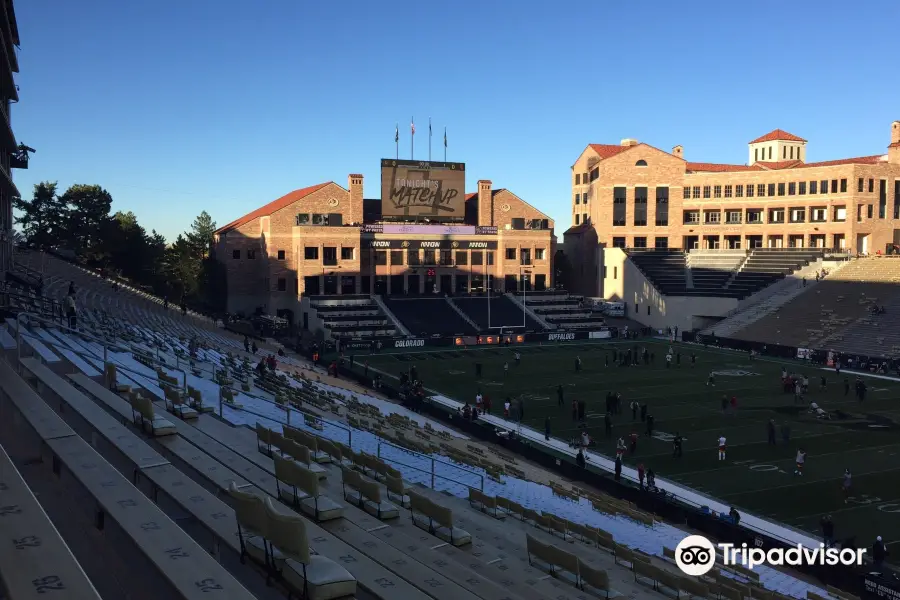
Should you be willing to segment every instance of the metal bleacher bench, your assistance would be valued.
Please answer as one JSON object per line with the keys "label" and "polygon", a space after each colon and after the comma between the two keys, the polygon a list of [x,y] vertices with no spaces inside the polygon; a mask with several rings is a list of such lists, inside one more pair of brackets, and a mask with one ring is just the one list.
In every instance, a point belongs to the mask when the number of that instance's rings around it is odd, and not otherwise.
{"label": "metal bleacher bench", "polygon": [[0,446],[0,518],[5,543],[0,544],[0,577],[10,598],[17,600],[33,600],[46,597],[57,597],[75,600],[100,600],[100,596],[3,448]]}
{"label": "metal bleacher bench", "polygon": [[[63,464],[97,502],[100,527],[105,516],[110,516],[133,541],[138,549],[156,566],[160,573],[184,599],[205,598],[252,599],[252,595],[221,565],[158,507],[77,434],[48,440],[47,444],[54,454],[54,469],[60,472],[59,466]],[[22,359],[22,366],[59,397],[61,403],[77,413],[114,447],[135,465],[135,480],[139,471],[191,512],[198,502],[184,501],[182,492],[172,491],[174,487],[186,487],[185,493],[210,495],[193,481],[193,491],[188,486],[189,478],[176,476],[172,471],[173,467],[155,451],[102,408],[35,359]],[[205,504],[222,514],[218,518],[223,524],[233,521],[233,512],[214,505],[215,497],[203,498]],[[45,404],[43,400],[32,391],[28,402]],[[171,484],[176,481],[182,482],[177,486]],[[202,515],[197,517],[206,522]]]}

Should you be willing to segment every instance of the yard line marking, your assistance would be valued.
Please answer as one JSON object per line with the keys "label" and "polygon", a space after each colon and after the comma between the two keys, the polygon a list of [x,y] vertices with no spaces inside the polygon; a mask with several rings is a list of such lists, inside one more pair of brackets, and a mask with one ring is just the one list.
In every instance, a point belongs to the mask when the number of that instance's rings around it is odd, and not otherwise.
{"label": "yard line marking", "polygon": [[442,543],[431,547],[432,550],[438,549],[448,545],[447,543]]}
{"label": "yard line marking", "polygon": [[370,529],[365,530],[368,532],[372,532],[376,531],[389,527],[389,525],[385,525],[381,525]]}
{"label": "yard line marking", "polygon": [[493,564],[502,560],[501,558],[497,558],[492,560],[487,563],[489,565]]}

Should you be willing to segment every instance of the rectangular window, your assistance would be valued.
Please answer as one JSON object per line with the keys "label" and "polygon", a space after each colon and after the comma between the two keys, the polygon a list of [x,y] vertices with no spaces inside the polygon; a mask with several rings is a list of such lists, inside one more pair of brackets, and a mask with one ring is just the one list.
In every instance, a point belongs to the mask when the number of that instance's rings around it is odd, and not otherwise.
{"label": "rectangular window", "polygon": [[579,205],[580,203],[580,194],[575,194],[575,205]]}
{"label": "rectangular window", "polygon": [[466,266],[468,263],[468,255],[466,251],[462,250],[460,251],[456,251],[455,260],[457,266]]}
{"label": "rectangular window", "polygon": [[287,288],[286,282],[286,278],[279,278],[277,281],[277,288],[279,292],[285,292]]}
{"label": "rectangular window", "polygon": [[703,198],[707,198],[707,199],[711,197],[711,186],[707,185],[708,186],[703,186]]}
{"label": "rectangular window", "polygon": [[868,192],[873,194],[874,190],[874,180],[873,178],[869,178],[868,183]]}
{"label": "rectangular window", "polygon": [[599,178],[599,167],[594,167],[590,172],[590,176],[589,181],[592,182]]}
{"label": "rectangular window", "polygon": [[406,256],[408,266],[417,266],[421,264],[420,259],[419,250],[407,250],[407,258]]}
{"label": "rectangular window", "polygon": [[735,185],[735,197],[739,198],[743,197],[743,190],[744,188],[742,184],[737,184],[739,185]]}
{"label": "rectangular window", "polygon": [[790,208],[790,223],[801,223],[805,222],[805,214],[806,216],[805,208]]}
{"label": "rectangular window", "polygon": [[783,159],[787,159],[787,147],[783,147]]}
{"label": "rectangular window", "polygon": [[804,195],[806,194],[806,190],[807,182],[805,181],[801,181],[798,185],[798,194],[800,195]]}
{"label": "rectangular window", "polygon": [[250,249],[248,250],[247,251],[247,258],[253,260],[251,259],[255,259],[256,254],[256,250],[254,249]]}
{"label": "rectangular window", "polygon": [[763,213],[762,209],[747,209],[746,214],[746,222],[749,224],[761,224],[762,222]]}
{"label": "rectangular window", "polygon": [[322,214],[317,214],[313,213],[312,216],[312,225],[326,225],[326,216]]}
{"label": "rectangular window", "polygon": [[835,206],[833,209],[833,222],[846,222],[846,206]]}
{"label": "rectangular window", "polygon": [[626,187],[615,187],[614,190],[612,224],[614,226],[626,226]]}
{"label": "rectangular window", "polygon": [[668,201],[669,187],[656,187],[656,211],[655,224],[658,226],[668,226]]}
{"label": "rectangular window", "polygon": [[[583,205],[587,205],[588,203],[588,193],[583,193],[582,196],[582,203]],[[539,227],[533,227],[536,229]]]}
{"label": "rectangular window", "polygon": [[881,179],[879,185],[879,218],[883,219],[886,217],[887,201],[887,180]]}
{"label": "rectangular window", "polygon": [[726,212],[726,224],[740,224],[742,221],[742,212],[739,210],[731,210]]}
{"label": "rectangular window", "polygon": [[823,207],[814,207],[810,209],[810,222],[825,222],[827,218],[827,208]]}
{"label": "rectangular window", "polygon": [[900,180],[895,180],[894,190],[893,219],[900,219]]}
{"label": "rectangular window", "polygon": [[777,187],[778,196],[784,196],[785,194],[785,183],[779,183],[778,182]]}
{"label": "rectangular window", "polygon": [[770,197],[774,197],[776,192],[776,186],[773,182],[773,184],[767,184],[767,195]]}
{"label": "rectangular window", "polygon": [[482,251],[471,251],[471,264],[474,266],[482,266],[484,261],[484,256]]}
{"label": "rectangular window", "polygon": [[724,188],[724,197],[726,198],[730,198],[732,197],[732,193],[733,187],[732,185],[725,185]]}
{"label": "rectangular window", "polygon": [[772,158],[772,150],[773,150],[772,146],[769,146],[768,149],[768,159],[771,160]]}
{"label": "rectangular window", "polygon": [[858,182],[858,189],[857,191],[861,193],[864,192],[864,179],[859,177]]}
{"label": "rectangular window", "polygon": [[857,222],[861,222],[862,220],[862,215],[863,205],[861,204],[857,204]]}
{"label": "rectangular window", "polygon": [[701,189],[700,186],[693,186],[692,191],[692,198],[695,199],[699,199],[700,197],[700,193]]}
{"label": "rectangular window", "polygon": [[831,179],[831,193],[834,194],[838,193],[838,181],[837,179],[833,179],[832,181]]}
{"label": "rectangular window", "polygon": [[403,254],[404,254],[402,250],[391,250],[390,253],[390,261],[391,265],[403,265]]}
{"label": "rectangular window", "polygon": [[378,266],[383,266],[387,265],[388,258],[386,250],[375,250],[374,255],[374,264]]}
{"label": "rectangular window", "polygon": [[284,259],[285,261],[285,251],[283,250],[278,250],[277,253],[277,260],[283,261]]}
{"label": "rectangular window", "polygon": [[683,189],[683,199],[690,199],[691,195],[690,193],[691,189],[689,186],[684,186]]}
{"label": "rectangular window", "polygon": [[354,257],[354,247],[341,247],[341,260],[352,260]]}
{"label": "rectangular window", "polygon": [[486,252],[486,265],[489,266],[493,266],[494,264],[494,253],[493,251],[490,251]]}
{"label": "rectangular window", "polygon": [[840,192],[842,193],[846,193],[847,191],[848,180],[846,178],[842,178],[840,181]]}
{"label": "rectangular window", "polygon": [[874,205],[870,204],[868,205],[867,206],[867,217],[868,219],[872,219],[874,214]]}
{"label": "rectangular window", "polygon": [[683,224],[696,224],[700,222],[700,217],[699,210],[686,210],[683,214]]}
{"label": "rectangular window", "polygon": [[[613,240],[613,247],[620,248],[625,248],[626,246],[626,238],[624,237],[614,237]],[[614,272],[617,272],[615,271],[616,267],[614,267]]]}
{"label": "rectangular window", "polygon": [[507,248],[505,254],[506,259],[509,260],[515,260],[516,258],[516,248]]}
{"label": "rectangular window", "polygon": [[335,266],[338,264],[337,255],[337,247],[323,247],[323,265],[330,266]]}
{"label": "rectangular window", "polygon": [[720,185],[715,185],[714,188],[714,197],[717,198],[721,198],[722,196],[722,186]]}
{"label": "rectangular window", "polygon": [[668,249],[668,237],[655,237],[655,248],[660,249]]}
{"label": "rectangular window", "polygon": [[581,183],[581,175],[580,173],[576,173],[575,176],[575,185],[580,185]]}
{"label": "rectangular window", "polygon": [[545,260],[545,249],[543,248],[538,248],[536,249],[535,250],[535,259],[538,260]]}
{"label": "rectangular window", "polygon": [[753,184],[747,184],[746,187],[746,197],[750,198],[754,197],[754,193],[755,187]]}
{"label": "rectangular window", "polygon": [[766,195],[766,188],[765,184],[758,184],[757,187],[757,196],[760,197],[765,197]]}
{"label": "rectangular window", "polygon": [[757,162],[759,159],[759,148],[755,148],[754,151],[754,162]]}
{"label": "rectangular window", "polygon": [[816,181],[810,181],[809,184],[809,192],[812,196],[813,195],[818,193],[818,182]]}
{"label": "rectangular window", "polygon": [[634,240],[634,248],[646,248],[647,246],[647,239],[648,238],[640,236],[642,237],[635,237]]}
{"label": "rectangular window", "polygon": [[788,195],[796,195],[796,183],[792,182],[788,183]]}
{"label": "rectangular window", "polygon": [[634,226],[647,226],[647,203],[648,187],[636,187],[635,190],[633,222]]}
{"label": "rectangular window", "polygon": [[319,256],[319,251],[318,247],[304,247],[304,256],[305,260],[318,260]]}
{"label": "rectangular window", "polygon": [[240,259],[240,250],[233,250],[232,253],[232,258],[235,259]]}
{"label": "rectangular window", "polygon": [[785,209],[769,209],[769,215],[768,222],[771,224],[780,224],[785,222]]}
{"label": "rectangular window", "polygon": [[576,214],[575,217],[575,224],[576,226],[580,224],[580,214]]}
{"label": "rectangular window", "polygon": [[721,215],[720,211],[704,211],[705,224],[719,224],[721,221]]}
{"label": "rectangular window", "polygon": [[828,192],[828,180],[821,180],[820,183],[820,194],[827,194]]}
{"label": "rectangular window", "polygon": [[310,224],[310,214],[297,214],[295,222],[297,226],[308,225]]}

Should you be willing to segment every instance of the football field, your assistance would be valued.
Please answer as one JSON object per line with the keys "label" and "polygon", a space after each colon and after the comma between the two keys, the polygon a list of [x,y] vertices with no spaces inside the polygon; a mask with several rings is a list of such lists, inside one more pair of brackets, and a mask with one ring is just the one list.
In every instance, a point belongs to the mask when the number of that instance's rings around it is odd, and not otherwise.
{"label": "football field", "polygon": [[[756,514],[765,516],[821,536],[820,518],[832,514],[837,540],[855,537],[857,545],[869,546],[879,534],[889,543],[900,539],[900,424],[900,381],[863,376],[869,390],[862,404],[855,398],[855,375],[827,370],[801,362],[752,359],[745,353],[681,344],[673,346],[682,359],[666,369],[665,355],[671,345],[660,340],[597,343],[409,351],[356,357],[357,366],[366,359],[370,366],[393,378],[413,367],[427,388],[473,405],[477,392],[490,397],[494,414],[501,414],[504,398],[523,399],[523,423],[543,433],[546,416],[550,416],[552,437],[569,440],[581,432],[572,416],[572,400],[585,400],[587,425],[599,452],[614,457],[616,439],[636,432],[640,437],[635,455],[626,455],[626,464],[653,469],[658,478],[671,480]],[[809,391],[802,406],[795,404],[793,393],[784,393],[781,384],[782,369],[809,377]],[[616,366],[613,352],[646,347],[655,357],[650,365]],[[604,435],[605,397],[610,392],[622,394],[622,413],[613,416],[612,437]],[[631,401],[647,405],[647,413],[654,416],[654,435],[646,436],[646,424],[632,417]],[[816,419],[807,409],[811,400],[835,416],[830,420]],[[671,437],[678,433],[684,438],[683,457],[673,459]],[[797,448],[808,452],[803,476],[794,475]],[[846,496],[840,485],[845,467],[852,471],[852,487]],[[768,444],[767,424],[771,418],[777,423],[777,445]],[[717,439],[727,437],[727,460],[718,461]],[[558,406],[557,386],[564,388],[564,405]],[[709,372],[715,372],[715,387],[706,386]],[[482,364],[482,378],[475,378],[475,363]],[[782,438],[783,425],[789,426],[789,442]],[[575,373],[576,356],[582,359],[582,371]],[[513,359],[515,349],[522,353],[520,366]],[[722,411],[723,394],[729,399],[729,409]],[[730,409],[731,396],[737,398],[737,410]],[[827,388],[821,389],[821,376],[826,376]],[[850,392],[845,395],[844,380],[849,380]],[[696,365],[691,364],[690,353],[696,354]]]}

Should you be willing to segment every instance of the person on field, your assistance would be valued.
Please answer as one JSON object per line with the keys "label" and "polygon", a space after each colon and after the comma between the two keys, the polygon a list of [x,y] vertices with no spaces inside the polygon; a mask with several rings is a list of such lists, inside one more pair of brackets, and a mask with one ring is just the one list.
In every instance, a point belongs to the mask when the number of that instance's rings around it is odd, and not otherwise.
{"label": "person on field", "polygon": [[843,474],[842,490],[844,497],[844,503],[848,504],[851,487],[852,477],[851,471],[848,467]]}
{"label": "person on field", "polygon": [[558,406],[561,407],[564,405],[564,389],[562,385],[558,385],[557,390]]}
{"label": "person on field", "polygon": [[796,466],[795,475],[802,476],[805,463],[806,456],[806,452],[801,448],[797,451],[796,462]]}
{"label": "person on field", "polygon": [[715,387],[715,376],[714,372],[710,372],[708,378],[706,385],[711,387]]}
{"label": "person on field", "polygon": [[581,371],[582,363],[580,356],[577,356],[575,360],[575,372],[578,373]]}
{"label": "person on field", "polygon": [[673,439],[673,458],[681,458],[683,455],[683,448],[682,450],[683,443],[683,439],[679,432],[676,432],[675,436]]}
{"label": "person on field", "polygon": [[774,419],[770,419],[767,424],[767,429],[768,445],[776,445],[776,427]]}
{"label": "person on field", "polygon": [[718,440],[718,460],[724,461],[726,457],[726,439],[724,436],[720,436]]}

